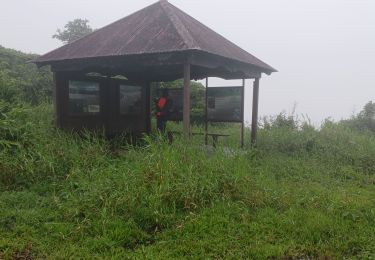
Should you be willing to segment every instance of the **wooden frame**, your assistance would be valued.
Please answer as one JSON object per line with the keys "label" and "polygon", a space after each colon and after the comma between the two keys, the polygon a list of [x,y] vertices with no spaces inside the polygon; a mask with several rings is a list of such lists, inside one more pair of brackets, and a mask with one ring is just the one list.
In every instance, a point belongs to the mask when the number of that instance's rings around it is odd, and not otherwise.
{"label": "wooden frame", "polygon": [[[245,79],[242,80],[242,86],[232,86],[237,88],[241,87],[241,119],[240,121],[236,120],[220,119],[212,120],[214,119],[209,119],[208,112],[208,91],[209,87],[208,82],[208,77],[206,78],[205,101],[205,145],[209,144],[208,143],[208,136],[211,135],[213,138],[215,137],[217,142],[218,135],[219,136],[226,136],[228,135],[215,134],[209,134],[208,131],[208,124],[209,122],[213,122],[232,123],[241,123],[241,129],[240,138],[241,148],[245,147],[244,146],[244,132],[245,124],[244,120],[245,100]],[[214,144],[215,142],[215,138],[214,140]]]}

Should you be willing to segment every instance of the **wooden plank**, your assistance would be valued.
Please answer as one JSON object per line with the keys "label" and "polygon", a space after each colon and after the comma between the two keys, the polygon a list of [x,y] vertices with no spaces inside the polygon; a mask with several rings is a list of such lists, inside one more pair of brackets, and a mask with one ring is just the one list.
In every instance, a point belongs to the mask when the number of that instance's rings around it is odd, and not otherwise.
{"label": "wooden plank", "polygon": [[245,99],[245,79],[243,79],[242,82],[242,90],[241,111],[242,115],[241,116],[242,121],[241,126],[241,148],[245,147],[244,146],[244,130],[245,126],[244,119],[245,121],[244,115]]}
{"label": "wooden plank", "polygon": [[190,136],[190,71],[190,65],[191,64],[188,63],[184,64],[184,87],[183,114],[183,131],[185,136]]}
{"label": "wooden plank", "polygon": [[253,101],[252,116],[251,135],[251,142],[252,146],[255,146],[256,145],[257,137],[258,119],[258,115],[259,97],[259,83],[260,79],[258,78],[257,77],[254,81],[253,92]]}

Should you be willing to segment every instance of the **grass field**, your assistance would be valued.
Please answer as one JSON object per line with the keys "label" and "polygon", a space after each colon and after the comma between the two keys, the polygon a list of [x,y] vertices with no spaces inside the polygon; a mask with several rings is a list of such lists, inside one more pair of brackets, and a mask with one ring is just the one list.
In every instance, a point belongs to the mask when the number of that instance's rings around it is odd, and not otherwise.
{"label": "grass field", "polygon": [[53,129],[51,105],[42,105],[36,108],[10,112],[17,120],[8,117],[8,124],[3,126],[11,140],[2,143],[0,155],[0,259],[21,259],[110,258],[127,259],[207,258],[300,259],[314,258],[327,259],[375,259],[375,135],[370,132],[360,132],[336,123],[326,122],[319,131],[309,126],[296,129],[285,127],[270,127],[260,130],[257,149],[252,149],[248,146],[243,150],[238,149],[239,129],[218,127],[213,130],[232,133],[228,148],[220,145],[216,150],[204,148],[200,136],[191,141],[177,139],[172,146],[157,138],[146,138],[144,145],[136,147],[126,145],[120,140],[107,141],[100,137],[87,134],[83,137]]}

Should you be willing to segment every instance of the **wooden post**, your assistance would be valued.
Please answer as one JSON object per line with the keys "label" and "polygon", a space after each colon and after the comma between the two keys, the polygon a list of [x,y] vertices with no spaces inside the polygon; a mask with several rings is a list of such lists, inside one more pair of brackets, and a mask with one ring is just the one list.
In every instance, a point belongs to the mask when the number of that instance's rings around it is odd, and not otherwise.
{"label": "wooden post", "polygon": [[185,136],[190,136],[190,65],[191,64],[188,63],[184,64],[184,81],[183,100],[183,131]]}
{"label": "wooden post", "polygon": [[253,101],[252,116],[251,135],[251,142],[252,146],[255,146],[256,145],[257,137],[258,119],[258,115],[259,97],[259,83],[260,79],[259,78],[255,78],[254,82],[253,91]]}
{"label": "wooden post", "polygon": [[205,145],[208,145],[208,134],[207,136],[208,132],[208,76],[206,79],[205,99]]}
{"label": "wooden post", "polygon": [[146,130],[147,134],[151,134],[151,128],[152,130],[151,121],[151,84],[150,82],[146,82],[144,87],[145,89],[145,100],[146,104],[145,108],[146,118]]}
{"label": "wooden post", "polygon": [[[64,100],[64,97],[62,89],[65,87],[62,80],[62,74],[57,72],[53,72],[53,97],[54,117],[54,123],[56,127],[62,127],[61,121],[63,108],[62,110],[62,104],[61,100]],[[69,86],[66,87],[69,88]]]}
{"label": "wooden post", "polygon": [[56,94],[57,85],[56,72],[53,72],[53,87],[52,92],[53,100],[54,116],[54,122],[55,126],[58,126],[58,122],[57,107],[57,92]]}
{"label": "wooden post", "polygon": [[241,106],[242,112],[241,118],[242,116],[241,133],[241,148],[245,147],[244,146],[244,130],[245,126],[244,117],[245,98],[245,79],[243,79],[242,82],[242,95]]}

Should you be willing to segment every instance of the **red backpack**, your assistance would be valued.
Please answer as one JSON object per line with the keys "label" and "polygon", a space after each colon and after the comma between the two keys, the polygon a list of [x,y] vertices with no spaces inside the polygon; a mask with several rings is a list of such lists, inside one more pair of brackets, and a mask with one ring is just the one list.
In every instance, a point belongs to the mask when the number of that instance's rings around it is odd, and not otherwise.
{"label": "red backpack", "polygon": [[161,112],[165,107],[167,103],[167,98],[163,97],[159,98],[159,99],[157,103],[157,107],[159,111],[157,112],[157,116],[161,116],[162,114],[162,112]]}

